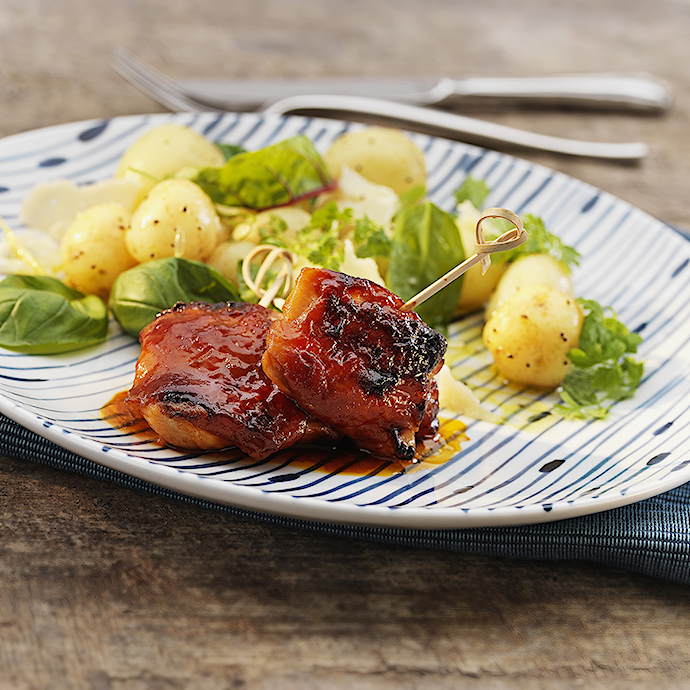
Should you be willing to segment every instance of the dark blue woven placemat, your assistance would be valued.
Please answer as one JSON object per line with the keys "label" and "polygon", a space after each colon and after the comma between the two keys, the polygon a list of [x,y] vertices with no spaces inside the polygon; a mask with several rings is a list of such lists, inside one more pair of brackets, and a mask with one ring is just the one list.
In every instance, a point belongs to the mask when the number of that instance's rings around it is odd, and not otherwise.
{"label": "dark blue woven placemat", "polygon": [[54,444],[0,415],[0,454],[43,464],[181,501],[196,506],[223,512],[230,515],[253,518],[289,527],[313,530],[328,534],[401,545],[458,551],[487,555],[529,559],[581,559],[683,583],[690,583],[690,483],[659,496],[631,505],[588,516],[535,525],[504,527],[435,530],[398,529],[338,525],[287,518],[226,506],[184,495],[129,476],[81,457]]}

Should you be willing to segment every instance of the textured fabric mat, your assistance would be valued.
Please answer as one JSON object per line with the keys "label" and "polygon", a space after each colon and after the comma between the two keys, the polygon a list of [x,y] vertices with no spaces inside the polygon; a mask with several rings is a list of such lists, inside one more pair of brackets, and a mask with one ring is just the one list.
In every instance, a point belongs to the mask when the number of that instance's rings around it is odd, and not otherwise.
{"label": "textured fabric mat", "polygon": [[328,534],[408,546],[449,550],[524,559],[579,559],[690,584],[690,484],[635,504],[583,517],[527,526],[432,530],[399,529],[338,525],[287,518],[226,506],[184,495],[129,476],[81,457],[54,444],[0,414],[0,454],[44,464],[99,479],[236,516],[248,517],[290,527],[313,530]]}

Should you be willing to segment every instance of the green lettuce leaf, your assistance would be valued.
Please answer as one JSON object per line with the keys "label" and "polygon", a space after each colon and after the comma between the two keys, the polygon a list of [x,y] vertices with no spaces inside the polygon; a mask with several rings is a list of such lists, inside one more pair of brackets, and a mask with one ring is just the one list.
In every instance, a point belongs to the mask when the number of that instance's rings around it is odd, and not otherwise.
{"label": "green lettuce leaf", "polygon": [[[387,286],[406,301],[466,259],[454,217],[427,200],[420,204],[403,208],[396,216],[392,248],[387,277]],[[458,303],[462,284],[462,276],[425,302],[416,310],[431,327],[444,327],[452,319]]]}
{"label": "green lettuce leaf", "polygon": [[54,278],[42,276],[11,275],[0,282],[0,347],[29,354],[53,354],[88,347],[103,341],[107,337],[108,325],[108,314],[104,302],[94,294],[86,296]]}
{"label": "green lettuce leaf", "polygon": [[138,265],[119,274],[110,292],[109,306],[123,330],[137,338],[142,329],[155,318],[158,313],[170,308],[179,301],[185,302],[198,301],[213,303],[231,301],[239,301],[239,293],[236,287],[209,265],[183,258],[170,258],[155,260]]}
{"label": "green lettuce leaf", "polygon": [[300,135],[257,151],[234,154],[221,168],[203,168],[191,179],[205,190],[214,202],[227,206],[238,206],[259,210],[285,205],[315,196],[333,186],[325,164],[311,141],[306,136]]}
{"label": "green lettuce leaf", "polygon": [[423,185],[415,185],[400,194],[400,200],[401,206],[411,206],[419,203],[426,197],[426,187]]}

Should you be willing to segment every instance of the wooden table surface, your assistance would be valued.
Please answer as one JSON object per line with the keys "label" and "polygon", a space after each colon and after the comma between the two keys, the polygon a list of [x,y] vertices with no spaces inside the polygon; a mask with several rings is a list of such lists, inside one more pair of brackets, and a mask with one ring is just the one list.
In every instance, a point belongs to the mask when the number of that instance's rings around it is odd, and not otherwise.
{"label": "wooden table surface", "polygon": [[[690,587],[581,562],[529,562],[390,546],[331,537],[230,517],[30,463],[0,457],[0,687],[13,689],[276,688],[685,688],[690,684]],[[648,142],[652,152],[640,166],[528,153],[519,154],[596,185],[669,222],[690,225],[687,202],[690,165],[690,4],[684,0],[573,0],[395,1],[275,0],[120,0],[2,0],[0,7],[0,136],[67,121],[164,110],[109,70],[108,53],[119,42],[173,76],[426,75],[512,75],[602,71],[649,71],[668,80],[675,91],[675,107],[664,116],[496,108],[475,114],[497,122],[571,138]]]}

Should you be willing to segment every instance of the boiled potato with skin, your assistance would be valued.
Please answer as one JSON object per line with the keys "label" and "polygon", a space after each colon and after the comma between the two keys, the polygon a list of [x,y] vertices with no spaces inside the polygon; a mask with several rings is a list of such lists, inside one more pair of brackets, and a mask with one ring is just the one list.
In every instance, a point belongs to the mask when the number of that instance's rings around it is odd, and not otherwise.
{"label": "boiled potato with skin", "polygon": [[582,310],[574,299],[551,287],[540,285],[529,285],[514,293],[486,323],[483,332],[483,342],[492,355],[498,369],[509,381],[542,388],[553,388],[560,384],[571,365],[566,355],[573,348],[578,347],[583,318]]}
{"label": "boiled potato with skin", "polygon": [[222,231],[221,223],[212,200],[199,186],[186,179],[169,179],[157,184],[133,212],[130,226],[125,235],[125,243],[130,254],[140,262],[175,256],[201,261],[208,259],[220,240]]}
{"label": "boiled potato with skin", "polygon": [[[457,315],[464,314],[481,309],[485,304],[491,293],[499,282],[505,270],[505,264],[498,264],[493,262],[486,273],[482,275],[481,269],[481,265],[474,266],[464,274],[460,297],[456,313]],[[475,252],[471,252],[466,255],[470,256]]]}
{"label": "boiled potato with skin", "polygon": [[399,195],[415,186],[426,187],[426,165],[423,151],[408,137],[398,130],[381,127],[370,127],[362,130],[345,133],[334,142],[324,156],[330,175],[336,179],[340,177],[343,166],[347,166],[370,181],[391,188]]}
{"label": "boiled potato with skin", "polygon": [[126,248],[125,237],[130,220],[130,213],[117,202],[107,202],[94,205],[78,213],[63,237],[60,249],[61,256],[68,283],[85,294],[93,294],[106,297],[116,277],[125,270],[137,264]]}
{"label": "boiled potato with skin", "polygon": [[137,202],[141,200],[156,183],[174,174],[183,167],[221,167],[225,161],[222,151],[205,137],[186,126],[174,123],[168,123],[155,128],[145,133],[129,147],[120,160],[115,177],[133,176],[139,180],[141,186]]}
{"label": "boiled potato with skin", "polygon": [[570,269],[562,262],[555,259],[547,254],[538,253],[522,256],[509,266],[500,280],[487,305],[485,314],[488,318],[499,309],[510,296],[529,285],[541,285],[548,286],[570,297],[574,296],[574,289]]}

